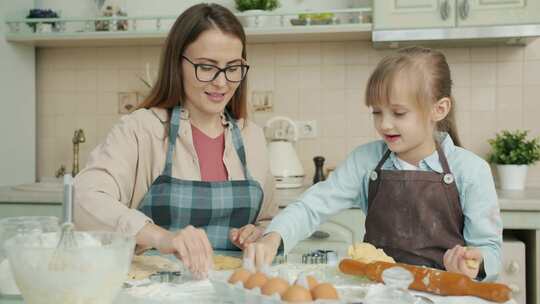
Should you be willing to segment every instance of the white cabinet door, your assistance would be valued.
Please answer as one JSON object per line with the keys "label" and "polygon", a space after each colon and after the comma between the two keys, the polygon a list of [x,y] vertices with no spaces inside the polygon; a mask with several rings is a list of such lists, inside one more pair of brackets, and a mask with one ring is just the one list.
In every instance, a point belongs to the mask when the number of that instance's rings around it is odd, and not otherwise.
{"label": "white cabinet door", "polygon": [[540,1],[536,0],[457,0],[457,25],[459,26],[501,25],[539,23],[540,21]]}
{"label": "white cabinet door", "polygon": [[455,26],[455,6],[456,0],[375,0],[374,3],[374,29],[378,30],[401,29],[432,28],[443,28]]}

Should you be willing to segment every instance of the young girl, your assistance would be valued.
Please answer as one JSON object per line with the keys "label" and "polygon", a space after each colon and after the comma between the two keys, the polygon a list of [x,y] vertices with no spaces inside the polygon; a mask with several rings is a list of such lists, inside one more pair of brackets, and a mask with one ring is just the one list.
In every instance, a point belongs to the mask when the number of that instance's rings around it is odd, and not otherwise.
{"label": "young girl", "polygon": [[264,221],[272,217],[278,207],[272,200],[273,181],[269,171],[265,140],[262,129],[246,118],[246,77],[249,67],[246,60],[246,40],[242,26],[230,11],[218,4],[198,4],[188,9],[178,17],[165,42],[158,79],[148,97],[138,110],[125,117],[110,132],[105,141],[93,151],[86,167],[75,179],[75,220],[78,229],[111,230],[135,235],[138,249],[153,247],[165,254],[174,254],[195,274],[204,275],[212,264],[212,248],[234,250],[262,234]]}
{"label": "young girl", "polygon": [[490,280],[496,279],[501,262],[502,223],[492,176],[488,164],[481,158],[459,146],[454,117],[450,70],[443,54],[437,51],[417,47],[404,49],[382,60],[370,77],[366,92],[366,104],[372,109],[375,129],[383,139],[357,147],[328,179],[310,188],[301,198],[276,216],[266,230],[263,238],[248,247],[245,254],[259,265],[271,262],[281,243],[286,253],[299,241],[309,236],[330,216],[353,206],[360,207],[366,215],[366,232],[364,240],[383,250],[399,262],[432,267],[462,273],[472,278]]}

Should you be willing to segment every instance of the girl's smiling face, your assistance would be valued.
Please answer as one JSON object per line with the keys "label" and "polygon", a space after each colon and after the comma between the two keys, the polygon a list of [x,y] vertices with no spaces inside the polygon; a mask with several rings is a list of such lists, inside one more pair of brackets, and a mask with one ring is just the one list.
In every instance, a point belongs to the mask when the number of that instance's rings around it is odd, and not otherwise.
{"label": "girl's smiling face", "polygon": [[432,109],[425,111],[419,106],[419,102],[415,100],[417,96],[410,90],[411,86],[404,73],[398,73],[394,79],[392,87],[387,101],[381,101],[371,107],[373,115],[375,128],[379,134],[387,144],[389,149],[398,155],[402,159],[416,166],[419,161],[431,154],[435,148],[434,134],[437,117],[431,115]]}

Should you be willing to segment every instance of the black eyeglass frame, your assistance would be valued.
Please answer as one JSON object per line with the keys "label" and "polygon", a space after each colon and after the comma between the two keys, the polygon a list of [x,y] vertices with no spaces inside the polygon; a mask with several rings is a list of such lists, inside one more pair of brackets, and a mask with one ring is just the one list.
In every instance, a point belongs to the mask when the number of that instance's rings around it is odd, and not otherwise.
{"label": "black eyeglass frame", "polygon": [[[211,82],[215,80],[219,75],[220,73],[224,74],[227,81],[234,83],[238,83],[244,80],[249,70],[250,66],[246,64],[232,65],[228,66],[224,68],[221,68],[215,65],[209,64],[200,64],[192,62],[190,59],[183,55],[182,56],[183,60],[184,59],[194,66],[195,70],[195,75],[198,81],[203,82]],[[212,78],[213,79],[207,80],[202,80],[200,79],[198,74],[198,70],[200,66],[203,66],[215,68],[218,70]],[[237,81],[230,80],[227,75],[226,71],[231,68],[235,68],[235,67],[239,68],[244,69],[246,70],[241,79]]]}

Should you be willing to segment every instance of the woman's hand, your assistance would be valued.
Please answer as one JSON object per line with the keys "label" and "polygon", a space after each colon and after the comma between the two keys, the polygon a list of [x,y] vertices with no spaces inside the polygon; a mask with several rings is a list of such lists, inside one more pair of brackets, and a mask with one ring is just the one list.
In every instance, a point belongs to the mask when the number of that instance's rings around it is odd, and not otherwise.
{"label": "woman's hand", "polygon": [[443,258],[444,265],[447,271],[455,272],[464,274],[473,279],[477,277],[479,272],[479,268],[483,260],[482,252],[478,249],[469,247],[469,248],[456,245],[455,247],[446,251]]}
{"label": "woman's hand", "polygon": [[213,267],[213,251],[207,236],[204,230],[190,225],[185,228],[175,232],[166,231],[166,233],[162,233],[160,237],[158,237],[155,247],[157,249],[163,254],[173,254],[183,262],[183,263],[196,278],[204,278],[208,274],[208,270]]}
{"label": "woman's hand", "polygon": [[264,231],[264,228],[255,226],[251,224],[249,224],[239,228],[232,228],[229,233],[229,237],[232,243],[239,248],[243,250],[245,249],[247,245],[256,241],[261,237]]}
{"label": "woman's hand", "polygon": [[270,265],[276,255],[278,250],[281,243],[281,237],[277,232],[272,232],[262,237],[258,242],[248,244],[244,250],[244,259],[248,259],[252,261],[257,269],[262,269],[266,265]]}

